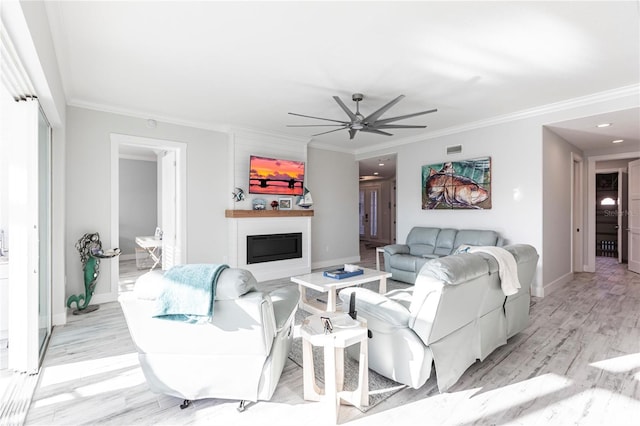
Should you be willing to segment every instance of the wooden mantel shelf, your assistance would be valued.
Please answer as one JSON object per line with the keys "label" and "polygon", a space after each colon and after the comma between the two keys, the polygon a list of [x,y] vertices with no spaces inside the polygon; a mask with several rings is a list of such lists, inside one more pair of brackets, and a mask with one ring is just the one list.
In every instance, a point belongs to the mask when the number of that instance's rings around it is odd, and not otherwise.
{"label": "wooden mantel shelf", "polygon": [[274,217],[297,217],[314,216],[314,210],[270,210],[225,210],[225,217],[230,218],[251,218]]}

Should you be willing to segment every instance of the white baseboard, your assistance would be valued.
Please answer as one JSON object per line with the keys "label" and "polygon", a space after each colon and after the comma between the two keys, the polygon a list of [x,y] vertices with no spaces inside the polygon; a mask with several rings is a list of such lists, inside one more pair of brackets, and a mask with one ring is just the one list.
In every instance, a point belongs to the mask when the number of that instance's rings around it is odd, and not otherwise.
{"label": "white baseboard", "polygon": [[65,309],[65,313],[55,314],[57,315],[52,315],[52,326],[56,326],[65,325],[67,322],[67,314],[66,312],[68,309],[69,308]]}
{"label": "white baseboard", "polygon": [[570,272],[549,283],[543,285],[542,295],[537,297],[543,297],[549,295],[560,287],[574,279],[574,272]]}
{"label": "white baseboard", "polygon": [[118,297],[118,293],[114,293],[110,293],[94,294],[90,302],[90,304],[100,304],[112,302],[117,301]]}

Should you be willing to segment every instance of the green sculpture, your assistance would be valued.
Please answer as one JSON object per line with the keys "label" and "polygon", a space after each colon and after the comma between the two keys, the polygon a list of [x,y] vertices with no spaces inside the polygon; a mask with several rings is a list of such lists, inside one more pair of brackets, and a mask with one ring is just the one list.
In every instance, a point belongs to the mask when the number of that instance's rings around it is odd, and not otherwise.
{"label": "green sculpture", "polygon": [[85,294],[75,295],[70,296],[67,301],[67,307],[71,308],[74,301],[77,309],[73,310],[74,315],[89,313],[98,309],[99,305],[89,305],[90,301],[93,295],[99,274],[99,266],[101,258],[110,258],[118,256],[121,252],[118,248],[111,250],[107,253],[103,252],[99,234],[97,233],[86,233],[78,241],[75,245],[80,254],[81,261],[83,265],[84,277]]}

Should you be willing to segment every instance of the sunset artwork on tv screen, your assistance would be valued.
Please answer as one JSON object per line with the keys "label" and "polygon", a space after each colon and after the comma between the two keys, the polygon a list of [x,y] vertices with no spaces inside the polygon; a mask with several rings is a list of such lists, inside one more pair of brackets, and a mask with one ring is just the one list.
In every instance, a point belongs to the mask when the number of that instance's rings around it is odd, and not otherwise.
{"label": "sunset artwork on tv screen", "polygon": [[250,156],[249,193],[256,194],[291,195],[304,195],[304,181],[305,163],[300,161],[275,159],[257,156]]}

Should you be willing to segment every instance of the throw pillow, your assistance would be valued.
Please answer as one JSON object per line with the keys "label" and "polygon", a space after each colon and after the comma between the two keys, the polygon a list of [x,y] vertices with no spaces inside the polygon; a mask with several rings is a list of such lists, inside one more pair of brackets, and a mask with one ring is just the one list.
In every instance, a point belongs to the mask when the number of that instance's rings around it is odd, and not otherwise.
{"label": "throw pillow", "polygon": [[255,291],[257,286],[257,281],[251,272],[245,269],[233,268],[226,268],[220,275],[216,287],[215,300],[233,300],[251,291]]}

